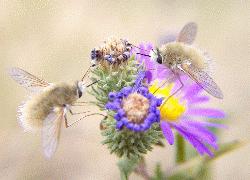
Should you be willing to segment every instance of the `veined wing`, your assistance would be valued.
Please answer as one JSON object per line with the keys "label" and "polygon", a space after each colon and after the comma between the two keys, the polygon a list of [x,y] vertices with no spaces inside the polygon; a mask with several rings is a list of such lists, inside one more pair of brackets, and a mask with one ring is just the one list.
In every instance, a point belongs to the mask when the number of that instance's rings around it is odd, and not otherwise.
{"label": "veined wing", "polygon": [[50,85],[49,83],[44,80],[37,77],[29,73],[24,70],[14,67],[16,68],[11,68],[9,71],[9,75],[19,84],[28,90],[32,92],[36,92],[41,90],[46,87]]}
{"label": "veined wing", "polygon": [[197,68],[191,64],[189,65],[185,64],[181,66],[182,70],[186,73],[194,80],[206,91],[213,96],[222,100],[223,96],[222,92],[218,86],[210,76],[205,72]]}
{"label": "veined wing", "polygon": [[62,108],[58,109],[60,110],[54,111],[56,110],[51,111],[49,115],[47,117],[43,122],[42,133],[42,145],[45,157],[47,158],[51,158],[54,153],[55,153],[58,143],[60,136],[61,125],[63,120],[64,120],[64,109]]}
{"label": "veined wing", "polygon": [[186,44],[192,44],[194,41],[196,37],[197,31],[197,24],[193,22],[190,22],[188,23],[183,27],[178,36],[177,39],[178,42],[182,42]]}

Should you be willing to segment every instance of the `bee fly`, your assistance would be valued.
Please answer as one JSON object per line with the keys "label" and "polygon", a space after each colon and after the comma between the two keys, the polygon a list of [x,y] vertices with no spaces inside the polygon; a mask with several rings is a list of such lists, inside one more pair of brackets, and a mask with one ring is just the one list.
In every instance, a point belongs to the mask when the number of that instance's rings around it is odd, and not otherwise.
{"label": "bee fly", "polygon": [[[44,152],[45,157],[49,158],[55,153],[60,135],[61,124],[64,120],[66,128],[71,126],[73,124],[68,124],[66,116],[66,112],[69,111],[72,115],[73,113],[70,108],[85,92],[86,88],[97,82],[87,85],[82,81],[86,75],[88,71],[86,72],[81,81],[78,81],[73,84],[63,83],[49,83],[44,80],[37,77],[19,68],[13,68],[9,70],[9,75],[19,84],[25,88],[32,93],[28,100],[27,100],[18,107],[18,120],[22,127],[27,131],[32,131],[41,130],[42,134],[42,145]],[[79,121],[85,117],[100,113],[92,113],[85,116],[78,120]]]}
{"label": "bee fly", "polygon": [[222,99],[223,95],[221,90],[211,77],[208,75],[207,71],[209,64],[208,62],[210,59],[207,54],[198,49],[191,45],[196,37],[197,31],[197,27],[196,23],[190,22],[183,27],[178,36],[176,41],[165,44],[161,46],[161,47],[151,51],[150,55],[157,63],[162,64],[169,68],[178,79],[181,83],[181,87],[176,90],[169,98],[178,92],[184,85],[181,80],[179,75],[182,72],[186,74],[207,92],[213,96],[217,98]]}

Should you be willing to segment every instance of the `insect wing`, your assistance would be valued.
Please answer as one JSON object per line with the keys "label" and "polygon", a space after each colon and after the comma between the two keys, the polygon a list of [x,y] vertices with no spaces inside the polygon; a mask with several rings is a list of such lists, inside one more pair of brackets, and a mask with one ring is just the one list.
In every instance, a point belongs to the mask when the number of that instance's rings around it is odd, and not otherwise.
{"label": "insect wing", "polygon": [[218,86],[213,80],[206,72],[202,71],[191,64],[189,65],[187,65],[186,64],[181,66],[183,71],[186,73],[194,80],[206,91],[213,96],[222,100],[223,96],[222,92]]}
{"label": "insect wing", "polygon": [[54,153],[55,153],[58,143],[60,136],[61,125],[63,120],[64,120],[64,112],[62,107],[59,111],[51,111],[49,115],[47,117],[43,122],[42,133],[42,144],[44,153],[46,158],[51,158]]}
{"label": "insect wing", "polygon": [[178,36],[177,39],[178,42],[182,42],[186,44],[192,44],[194,42],[197,32],[197,24],[193,22],[189,22],[191,23],[188,23],[183,27]]}
{"label": "insect wing", "polygon": [[46,87],[50,85],[49,83],[44,80],[41,79],[19,68],[12,68],[9,70],[9,74],[12,78],[13,79],[22,86],[28,90],[32,92],[36,92],[41,90]]}

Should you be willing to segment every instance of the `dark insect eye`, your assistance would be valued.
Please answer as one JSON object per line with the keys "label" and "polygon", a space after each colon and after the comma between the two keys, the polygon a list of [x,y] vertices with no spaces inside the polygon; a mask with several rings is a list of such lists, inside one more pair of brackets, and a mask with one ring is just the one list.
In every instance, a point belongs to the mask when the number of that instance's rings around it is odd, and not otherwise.
{"label": "dark insect eye", "polygon": [[158,63],[161,64],[162,64],[162,56],[158,55],[157,60]]}
{"label": "dark insect eye", "polygon": [[80,99],[82,95],[82,91],[79,90],[78,93]]}

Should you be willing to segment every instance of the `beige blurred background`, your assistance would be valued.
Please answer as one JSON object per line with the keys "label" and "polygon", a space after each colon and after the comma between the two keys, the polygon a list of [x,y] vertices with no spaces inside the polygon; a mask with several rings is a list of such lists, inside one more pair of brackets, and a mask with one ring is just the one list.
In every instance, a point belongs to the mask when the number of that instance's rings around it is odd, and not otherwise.
{"label": "beige blurred background", "polygon": [[[216,67],[214,77],[224,92],[224,100],[214,100],[213,104],[224,109],[228,116],[227,121],[230,128],[222,132],[221,142],[227,142],[234,139],[240,139],[248,141],[250,137],[250,102],[250,35],[249,14],[250,2],[246,0],[202,1],[174,1],[170,0],[136,1],[129,0],[123,1],[114,1],[110,0],[100,1],[91,0],[87,1],[58,1],[36,0],[12,1],[0,0],[0,66],[1,70],[0,81],[0,107],[0,179],[102,179],[106,180],[113,179],[119,179],[119,173],[116,164],[117,158],[110,154],[106,148],[100,144],[102,138],[99,132],[99,123],[100,117],[91,117],[68,129],[63,128],[58,151],[50,161],[44,160],[40,146],[40,136],[23,132],[16,120],[16,109],[18,105],[26,96],[26,91],[9,78],[6,73],[6,69],[13,66],[21,67],[51,82],[64,81],[71,81],[79,79],[89,64],[89,58],[90,50],[106,38],[112,35],[128,38],[132,43],[136,44],[143,41],[157,44],[158,38],[166,33],[180,29],[187,21],[196,21],[199,26],[198,36],[195,43],[207,50],[216,61]],[[213,162],[213,178],[219,180],[250,179],[250,145],[245,146]],[[173,147],[168,146],[164,149],[155,148],[147,157],[150,172],[156,162],[160,161],[166,169],[174,162],[173,156],[174,154]],[[130,179],[141,179],[137,175],[132,175]]]}

